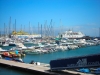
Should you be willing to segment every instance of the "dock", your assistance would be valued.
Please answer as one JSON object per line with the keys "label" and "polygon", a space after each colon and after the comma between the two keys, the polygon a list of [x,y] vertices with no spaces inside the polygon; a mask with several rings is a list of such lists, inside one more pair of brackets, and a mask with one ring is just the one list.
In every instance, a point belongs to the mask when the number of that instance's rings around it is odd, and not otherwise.
{"label": "dock", "polygon": [[26,72],[30,72],[37,75],[43,74],[41,75],[95,75],[93,74],[88,74],[74,71],[67,70],[59,71],[54,72],[56,71],[51,71],[50,68],[49,64],[41,63],[40,64],[40,65],[33,64],[25,63],[24,63],[13,61],[8,60],[0,59],[0,66],[9,66],[13,69],[22,71]]}

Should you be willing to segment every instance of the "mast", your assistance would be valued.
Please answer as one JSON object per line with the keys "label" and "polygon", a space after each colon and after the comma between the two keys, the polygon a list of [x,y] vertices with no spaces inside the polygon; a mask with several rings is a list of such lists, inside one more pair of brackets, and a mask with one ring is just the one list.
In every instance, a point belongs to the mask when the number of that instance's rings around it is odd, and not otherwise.
{"label": "mast", "polygon": [[60,35],[61,33],[61,28],[62,30],[61,22],[61,18],[60,21]]}
{"label": "mast", "polygon": [[21,25],[21,32],[22,30],[22,23]]}
{"label": "mast", "polygon": [[61,19],[60,20],[60,26],[59,24],[60,28],[59,30],[60,30],[59,34],[59,38],[62,32],[62,30]]}
{"label": "mast", "polygon": [[39,29],[39,21],[38,24],[38,35],[40,30]]}
{"label": "mast", "polygon": [[16,35],[16,18],[15,20],[15,37]]}
{"label": "mast", "polygon": [[15,20],[15,33],[16,31],[16,18]]}
{"label": "mast", "polygon": [[47,27],[47,35],[49,39],[50,32],[50,28],[48,24]]}
{"label": "mast", "polygon": [[41,25],[41,40],[42,38],[42,23]]}
{"label": "mast", "polygon": [[8,30],[6,26],[5,29],[6,37],[8,34]]}
{"label": "mast", "polygon": [[2,37],[1,32],[1,27],[0,30],[0,37]]}
{"label": "mast", "polygon": [[52,36],[52,20],[51,18],[50,27],[50,36]]}
{"label": "mast", "polygon": [[46,39],[46,32],[47,34],[46,29],[46,23],[45,21],[44,28],[44,36]]}
{"label": "mast", "polygon": [[9,27],[9,34],[10,36],[11,28],[11,18],[10,16]]}
{"label": "mast", "polygon": [[34,35],[34,25],[32,29],[33,32],[32,32]]}
{"label": "mast", "polygon": [[45,26],[45,35],[47,39],[48,36],[48,30],[47,21],[46,19]]}
{"label": "mast", "polygon": [[25,24],[24,27],[23,31],[27,31],[25,29]]}
{"label": "mast", "polygon": [[5,36],[5,22],[4,24],[4,38]]}
{"label": "mast", "polygon": [[31,34],[30,31],[30,21],[29,24],[29,34]]}
{"label": "mast", "polygon": [[59,37],[62,38],[63,27],[61,19],[60,20],[60,30]]}
{"label": "mast", "polygon": [[52,34],[53,32],[53,39],[55,37],[54,26],[55,23],[53,23]]}
{"label": "mast", "polygon": [[1,31],[1,38],[3,36],[2,33],[2,28],[0,29]]}
{"label": "mast", "polygon": [[100,26],[99,28],[99,38],[100,36]]}

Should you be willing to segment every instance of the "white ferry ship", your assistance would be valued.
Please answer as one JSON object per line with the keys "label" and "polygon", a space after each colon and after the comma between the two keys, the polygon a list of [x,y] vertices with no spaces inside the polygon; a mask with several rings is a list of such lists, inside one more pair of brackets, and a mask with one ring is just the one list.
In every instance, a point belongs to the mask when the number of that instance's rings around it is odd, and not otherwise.
{"label": "white ferry ship", "polygon": [[85,36],[86,35],[81,32],[74,32],[71,30],[67,30],[69,31],[65,31],[65,32],[61,34],[63,38],[81,38]]}

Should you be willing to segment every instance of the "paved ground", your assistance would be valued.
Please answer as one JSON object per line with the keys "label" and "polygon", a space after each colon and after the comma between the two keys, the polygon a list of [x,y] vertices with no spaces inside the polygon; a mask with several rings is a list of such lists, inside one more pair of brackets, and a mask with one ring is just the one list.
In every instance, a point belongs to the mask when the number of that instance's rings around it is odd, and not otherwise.
{"label": "paved ground", "polygon": [[74,71],[66,70],[61,71],[57,72],[59,71],[53,72],[51,72],[50,69],[49,64],[41,63],[40,64],[40,65],[33,64],[23,63],[12,61],[1,59],[0,60],[0,64],[3,64],[8,65],[13,67],[17,67],[26,69],[40,72],[45,73],[47,73],[52,75],[56,74],[54,75],[93,75],[95,74],[90,74],[82,73]]}

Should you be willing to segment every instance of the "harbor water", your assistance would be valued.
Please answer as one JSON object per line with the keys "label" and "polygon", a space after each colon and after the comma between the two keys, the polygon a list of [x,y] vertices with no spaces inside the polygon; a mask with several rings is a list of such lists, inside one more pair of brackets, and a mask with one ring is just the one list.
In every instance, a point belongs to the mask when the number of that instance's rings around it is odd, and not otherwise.
{"label": "harbor water", "polygon": [[[35,55],[31,54],[28,55],[28,53],[23,59],[23,61],[26,63],[30,63],[32,59],[33,60],[36,62],[47,63],[49,64],[50,60],[61,58],[65,58],[69,57],[80,56],[92,54],[96,54],[100,53],[100,45],[97,46],[94,46],[84,47],[72,50],[62,51],[55,52],[44,54],[39,54]],[[0,75],[34,75],[36,74],[32,74],[28,73],[15,70],[13,70],[9,67],[0,67]],[[10,49],[10,47],[3,47],[3,49]]]}

